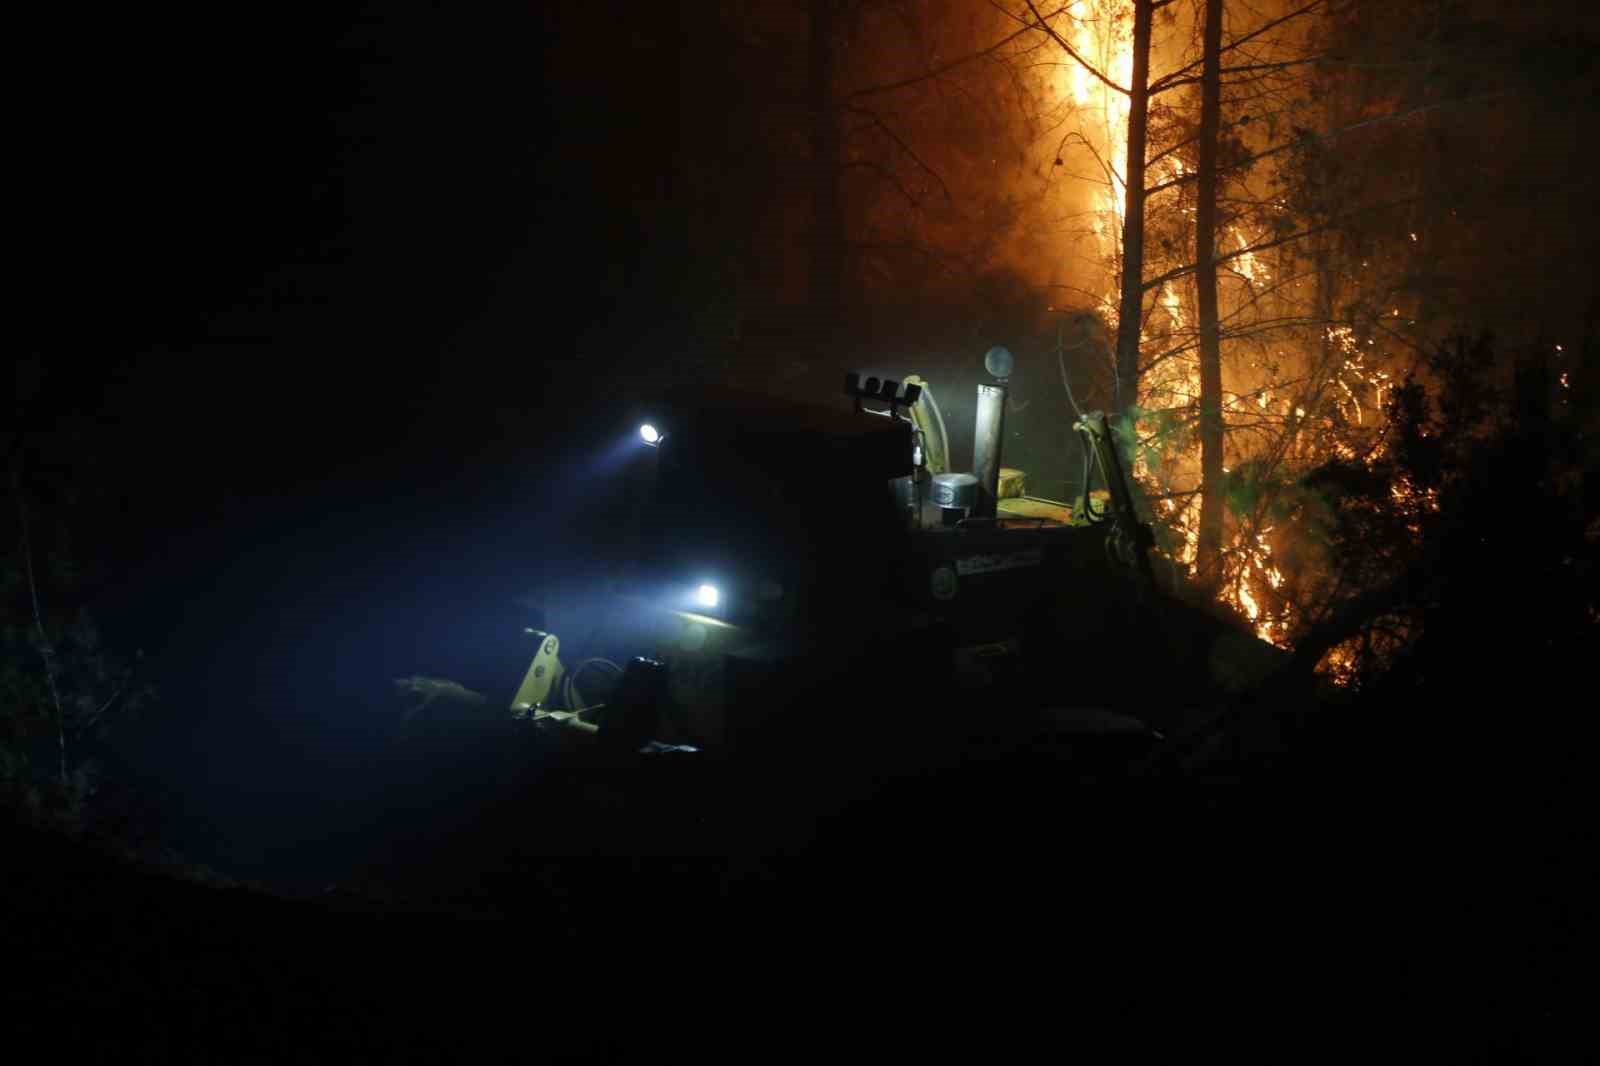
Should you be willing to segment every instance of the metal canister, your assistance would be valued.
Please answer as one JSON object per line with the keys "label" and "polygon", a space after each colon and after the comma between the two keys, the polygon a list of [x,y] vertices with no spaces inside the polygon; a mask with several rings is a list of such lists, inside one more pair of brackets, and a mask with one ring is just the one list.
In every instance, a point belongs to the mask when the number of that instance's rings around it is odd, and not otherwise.
{"label": "metal canister", "polygon": [[977,502],[978,478],[971,473],[946,473],[933,476],[933,491],[934,501],[942,508],[955,508],[970,510]]}

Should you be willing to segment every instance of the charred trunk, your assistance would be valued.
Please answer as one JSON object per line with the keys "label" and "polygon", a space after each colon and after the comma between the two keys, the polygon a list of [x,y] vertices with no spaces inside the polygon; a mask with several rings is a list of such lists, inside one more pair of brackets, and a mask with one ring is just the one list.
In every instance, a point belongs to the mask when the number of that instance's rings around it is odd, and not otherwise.
{"label": "charred trunk", "polygon": [[1209,588],[1220,581],[1223,526],[1224,429],[1216,258],[1218,145],[1220,121],[1220,57],[1222,0],[1205,0],[1205,16],[1202,76],[1202,106],[1198,152],[1196,227],[1196,277],[1199,332],[1201,483],[1201,501],[1196,557],[1199,579]]}
{"label": "charred trunk", "polygon": [[1135,11],[1127,152],[1124,171],[1125,187],[1125,206],[1122,239],[1122,265],[1116,360],[1116,408],[1123,417],[1136,404],[1139,369],[1139,344],[1142,321],[1143,293],[1145,170],[1149,94],[1148,73],[1154,6],[1152,0],[1134,0]]}

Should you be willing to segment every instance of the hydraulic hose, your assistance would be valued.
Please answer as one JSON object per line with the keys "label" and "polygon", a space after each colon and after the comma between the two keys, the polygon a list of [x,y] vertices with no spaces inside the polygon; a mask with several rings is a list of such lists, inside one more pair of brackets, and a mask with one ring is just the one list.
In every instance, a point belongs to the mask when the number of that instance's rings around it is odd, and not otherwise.
{"label": "hydraulic hose", "polygon": [[622,667],[611,660],[599,657],[591,657],[580,661],[572,670],[567,672],[560,682],[561,703],[570,711],[579,713],[600,708],[605,704],[586,704],[578,681],[586,671],[599,670],[613,674],[613,682],[621,677],[623,672]]}
{"label": "hydraulic hose", "polygon": [[[1108,517],[1107,512],[1096,512],[1092,502],[1091,492],[1093,467],[1098,465],[1098,456],[1092,434],[1079,423],[1076,427],[1084,448],[1084,460],[1082,480],[1085,518],[1090,524],[1095,525],[1105,522]],[[1107,481],[1109,490],[1109,476],[1102,470],[1103,479]]]}

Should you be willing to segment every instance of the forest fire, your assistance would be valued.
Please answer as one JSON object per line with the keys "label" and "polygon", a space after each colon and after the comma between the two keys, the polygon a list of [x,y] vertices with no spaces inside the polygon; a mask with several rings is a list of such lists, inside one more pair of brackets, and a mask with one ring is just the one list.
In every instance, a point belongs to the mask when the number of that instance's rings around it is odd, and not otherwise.
{"label": "forest fire", "polygon": [[[1456,0],[680,0],[660,5],[372,3],[210,7],[202,35],[182,9],[24,7],[20,335],[7,381],[0,590],[0,903],[18,1037],[72,1060],[641,1060],[861,1048],[867,1056],[1189,1058],[1304,1047],[1353,1063],[1395,1046],[1441,1061],[1575,1061],[1593,1024],[1572,961],[1593,839],[1584,711],[1600,619],[1600,199],[1592,192],[1600,97],[1600,5]],[[607,990],[531,1017],[525,983],[497,979],[508,963]],[[1063,963],[1049,981],[952,981],[1042,959]],[[672,980],[696,958],[717,961],[712,980]]]}
{"label": "forest fire", "polygon": [[[1240,163],[1226,176],[1236,200],[1254,199],[1253,206],[1219,214],[1214,253],[1225,266],[1218,285],[1224,438],[1223,484],[1206,485],[1202,470],[1200,333],[1194,268],[1183,266],[1193,247],[1196,214],[1194,124],[1174,103],[1152,118],[1145,186],[1160,195],[1145,210],[1146,242],[1158,250],[1145,260],[1143,313],[1132,466],[1166,535],[1165,550],[1175,573],[1197,582],[1240,613],[1262,639],[1288,646],[1305,619],[1276,555],[1286,535],[1284,489],[1298,475],[1331,460],[1372,464],[1383,452],[1387,406],[1398,375],[1377,343],[1380,331],[1334,312],[1327,248],[1307,250],[1281,238],[1297,228],[1275,166]],[[1119,162],[1128,150],[1134,56],[1133,5],[1107,0],[1075,0],[1057,29],[1078,61],[1064,64],[1060,92],[1078,110],[1080,140],[1104,177],[1094,195],[1096,256],[1102,267],[1095,308],[1116,330],[1123,263],[1121,241],[1129,194]],[[1311,107],[1306,85],[1256,81],[1229,106],[1237,110],[1236,152],[1275,153],[1256,131],[1276,123],[1273,114],[1250,128],[1256,96],[1279,94],[1273,106],[1288,112]],[[1198,28],[1173,24],[1152,34],[1149,85],[1172,87],[1200,65],[1193,44]],[[1245,68],[1283,63],[1293,36],[1277,27],[1303,11],[1260,17],[1258,27],[1229,26],[1233,49],[1253,40],[1256,51],[1235,54],[1231,62]],[[1202,502],[1207,491],[1226,494],[1222,549],[1209,565],[1201,556]],[[1302,572],[1296,587],[1321,580]],[[1400,306],[1385,307],[1389,319],[1401,318]],[[1297,552],[1298,568],[1305,570],[1307,553]]]}
{"label": "forest fire", "polygon": [[[1197,571],[1200,497],[1191,487],[1199,481],[1198,439],[1191,433],[1172,434],[1173,420],[1197,409],[1200,397],[1199,369],[1193,359],[1194,333],[1191,295],[1179,284],[1167,284],[1156,292],[1155,311],[1141,326],[1141,348],[1162,350],[1142,376],[1137,404],[1145,416],[1139,419],[1134,471],[1151,493],[1157,515],[1175,536],[1167,554],[1192,577]],[[1097,64],[1107,77],[1098,79],[1081,63],[1066,66],[1067,91],[1080,112],[1090,117],[1083,136],[1106,177],[1096,195],[1099,255],[1106,268],[1099,310],[1115,327],[1121,262],[1119,238],[1124,218],[1127,186],[1115,162],[1127,153],[1130,96],[1114,86],[1129,86],[1133,69],[1133,41],[1127,6],[1110,0],[1077,0],[1068,10],[1072,44],[1079,54]],[[1232,550],[1244,561],[1219,594],[1245,613],[1261,637],[1271,640],[1282,627],[1263,613],[1246,576],[1260,574],[1275,588],[1282,578],[1270,563],[1269,527],[1253,535],[1241,531]],[[1258,264],[1246,236],[1234,228],[1227,236],[1241,253],[1235,261],[1240,273],[1253,284],[1269,280],[1269,273]],[[1149,176],[1156,184],[1183,180],[1187,170],[1180,154],[1165,152],[1156,160]],[[1258,409],[1267,410],[1272,389],[1264,386],[1255,396]],[[1245,398],[1236,390],[1233,404]]]}

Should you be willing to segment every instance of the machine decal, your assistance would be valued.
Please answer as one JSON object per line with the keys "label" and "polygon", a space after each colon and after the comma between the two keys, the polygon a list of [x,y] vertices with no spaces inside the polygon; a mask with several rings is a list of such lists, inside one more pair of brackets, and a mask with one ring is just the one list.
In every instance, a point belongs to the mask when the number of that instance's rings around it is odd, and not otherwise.
{"label": "machine decal", "polygon": [[965,576],[1040,565],[1042,561],[1042,551],[1036,548],[1026,550],[1004,553],[975,555],[961,558],[956,561],[956,569],[959,574]]}

